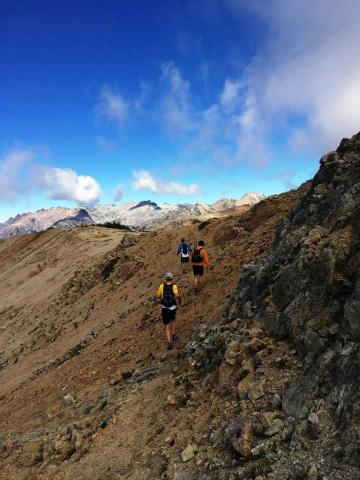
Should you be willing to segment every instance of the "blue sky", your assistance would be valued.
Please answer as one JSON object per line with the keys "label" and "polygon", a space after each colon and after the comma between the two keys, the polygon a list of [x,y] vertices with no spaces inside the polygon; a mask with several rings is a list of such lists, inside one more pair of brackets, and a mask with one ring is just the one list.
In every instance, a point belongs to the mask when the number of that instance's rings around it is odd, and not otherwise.
{"label": "blue sky", "polygon": [[133,1],[113,2],[19,0],[0,4],[0,56],[2,65],[0,79],[0,222],[17,213],[58,205],[73,206],[97,202],[108,203],[149,199],[174,202],[214,201],[223,196],[239,197],[249,190],[272,194],[297,186],[316,172],[320,155],[336,147],[343,136],[350,136],[360,130],[360,65],[359,2],[355,1],[317,0],[308,5],[299,0],[201,0]]}

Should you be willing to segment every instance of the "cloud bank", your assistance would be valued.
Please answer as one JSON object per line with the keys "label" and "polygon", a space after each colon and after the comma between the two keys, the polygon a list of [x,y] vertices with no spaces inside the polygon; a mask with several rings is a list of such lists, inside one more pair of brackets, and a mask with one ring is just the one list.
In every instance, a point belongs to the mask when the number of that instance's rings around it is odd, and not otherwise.
{"label": "cloud bank", "polygon": [[[360,3],[355,0],[315,0],[311,2],[279,0],[246,2],[242,0],[225,0],[227,5],[235,15],[240,15],[247,9],[264,25],[264,31],[268,32],[267,39],[242,80],[246,86],[245,102],[252,103],[253,114],[264,133],[270,134],[277,128],[285,128],[290,146],[297,151],[309,150],[318,152],[335,147],[341,137],[350,136],[360,130],[360,30],[358,26],[360,15]],[[253,134],[252,126],[242,125],[240,139]],[[258,139],[264,144],[267,136],[262,134]]]}
{"label": "cloud bank", "polygon": [[204,153],[224,166],[230,166],[245,161],[256,167],[263,167],[273,158],[273,139],[280,135],[282,144],[292,152],[318,155],[336,147],[342,137],[348,137],[360,130],[360,29],[358,25],[360,16],[360,2],[353,0],[315,0],[310,3],[297,0],[221,0],[222,5],[232,13],[235,19],[248,15],[253,16],[253,21],[261,24],[264,37],[260,39],[257,53],[244,68],[243,59],[239,59],[239,73],[225,76],[222,88],[205,109],[200,97],[194,95],[189,82],[174,62],[162,64],[160,80],[163,90],[159,100],[161,117],[164,129],[170,136],[180,142],[185,138],[188,154]]}
{"label": "cloud bank", "polygon": [[195,184],[191,184],[187,185],[177,182],[172,181],[168,182],[163,182],[156,179],[154,177],[149,171],[145,170],[138,170],[133,172],[133,180],[131,184],[134,190],[148,190],[154,193],[159,194],[171,194],[183,196],[191,196],[200,193],[200,189],[199,185]]}
{"label": "cloud bank", "polygon": [[28,149],[19,147],[12,150],[0,161],[0,200],[6,202],[14,202],[22,195],[30,194],[35,190],[43,191],[50,199],[65,200],[75,201],[78,204],[92,204],[99,200],[101,192],[100,186],[94,178],[84,175],[80,175],[71,169],[55,168],[47,166],[41,163],[39,159],[40,153],[39,149]]}

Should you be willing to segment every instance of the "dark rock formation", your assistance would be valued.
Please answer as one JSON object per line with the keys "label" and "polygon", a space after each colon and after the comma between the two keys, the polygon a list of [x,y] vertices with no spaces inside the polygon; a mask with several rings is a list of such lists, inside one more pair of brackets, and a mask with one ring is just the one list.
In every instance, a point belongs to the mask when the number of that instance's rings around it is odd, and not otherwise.
{"label": "dark rock formation", "polygon": [[155,210],[161,210],[161,206],[160,208],[156,203],[151,201],[152,200],[148,200],[146,201],[142,201],[140,202],[136,205],[130,208],[129,210],[134,210],[145,206],[149,206],[153,208]]}
{"label": "dark rock formation", "polygon": [[73,228],[78,226],[87,225],[91,225],[95,224],[95,223],[85,209],[81,208],[79,210],[75,216],[70,217],[62,219],[56,222],[52,225],[52,227],[57,228]]}
{"label": "dark rock formation", "polygon": [[337,150],[326,155],[320,161],[321,166],[314,178],[308,192],[285,220],[278,225],[276,237],[271,254],[264,254],[245,267],[238,285],[226,312],[227,322],[239,317],[245,318],[253,317],[276,337],[290,340],[304,362],[303,372],[298,382],[290,386],[283,400],[283,411],[300,422],[308,417],[311,412],[324,410],[330,414],[331,420],[337,429],[337,440],[342,450],[337,453],[342,462],[360,466],[360,391],[359,384],[360,362],[360,133],[350,139],[344,139]]}

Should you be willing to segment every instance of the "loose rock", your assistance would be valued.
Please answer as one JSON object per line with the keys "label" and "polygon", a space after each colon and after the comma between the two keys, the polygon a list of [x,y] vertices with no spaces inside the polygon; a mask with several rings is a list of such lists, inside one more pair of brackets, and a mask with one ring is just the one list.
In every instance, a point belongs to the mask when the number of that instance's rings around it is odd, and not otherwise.
{"label": "loose rock", "polygon": [[196,445],[192,444],[189,444],[181,453],[181,457],[183,462],[187,462],[193,458],[194,458],[195,454],[198,450]]}

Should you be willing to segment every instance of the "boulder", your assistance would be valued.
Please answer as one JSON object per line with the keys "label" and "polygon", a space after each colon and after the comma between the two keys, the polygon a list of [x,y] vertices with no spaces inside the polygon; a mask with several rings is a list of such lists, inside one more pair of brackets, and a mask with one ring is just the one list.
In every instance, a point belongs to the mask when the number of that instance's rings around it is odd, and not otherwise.
{"label": "boulder", "polygon": [[234,366],[237,362],[238,355],[239,341],[231,341],[227,346],[225,353],[225,361],[230,365]]}
{"label": "boulder", "polygon": [[319,478],[319,471],[317,466],[314,462],[313,464],[311,464],[307,473],[307,477],[305,478],[308,480],[318,480]]}
{"label": "boulder", "polygon": [[244,457],[247,458],[252,457],[252,451],[257,442],[257,436],[264,434],[264,425],[260,417],[254,416],[250,416],[243,419],[235,419],[227,428],[225,432],[233,448]]}
{"label": "boulder", "polygon": [[75,446],[68,439],[64,438],[61,439],[55,442],[54,447],[55,451],[63,460],[66,459],[72,455],[75,451]]}
{"label": "boulder", "polygon": [[264,390],[265,385],[264,381],[260,380],[262,381],[258,381],[251,383],[250,384],[248,390],[248,396],[250,400],[254,403],[259,399],[265,395],[265,388]]}
{"label": "boulder", "polygon": [[253,372],[250,372],[249,374],[238,383],[238,387],[237,387],[239,398],[242,399],[246,398],[248,394],[250,387],[254,382],[255,376]]}
{"label": "boulder", "polygon": [[63,397],[62,401],[65,407],[66,406],[71,406],[75,404],[76,402],[76,401],[72,394],[68,393]]}
{"label": "boulder", "polygon": [[317,439],[320,433],[319,421],[318,417],[315,413],[311,413],[308,417],[307,422],[307,431],[311,439]]}
{"label": "boulder", "polygon": [[271,405],[273,409],[280,409],[282,404],[282,400],[280,395],[276,393],[275,393],[271,401]]}
{"label": "boulder", "polygon": [[196,445],[194,444],[189,444],[181,453],[181,458],[183,462],[187,462],[192,459],[193,459],[198,450]]}
{"label": "boulder", "polygon": [[234,382],[235,367],[231,365],[224,361],[220,366],[218,372],[218,382],[220,387],[225,387],[233,384]]}

